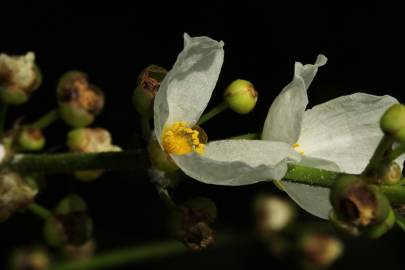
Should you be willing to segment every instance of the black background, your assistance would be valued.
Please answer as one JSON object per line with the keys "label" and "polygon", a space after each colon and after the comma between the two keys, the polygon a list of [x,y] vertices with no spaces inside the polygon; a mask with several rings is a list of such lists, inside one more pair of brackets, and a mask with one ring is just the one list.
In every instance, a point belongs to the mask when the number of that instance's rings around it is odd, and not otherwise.
{"label": "black background", "polygon": [[[55,88],[58,78],[68,70],[79,69],[88,73],[92,81],[105,91],[107,106],[94,125],[109,129],[116,144],[128,149],[138,147],[135,138],[139,130],[139,119],[131,104],[130,99],[139,72],[147,65],[153,63],[170,69],[183,45],[182,34],[186,32],[193,36],[206,35],[225,42],[225,62],[209,108],[221,102],[223,88],[234,79],[241,78],[252,81],[259,92],[259,101],[254,112],[245,117],[227,111],[204,125],[211,140],[260,130],[268,108],[273,99],[292,78],[294,60],[312,64],[320,52],[329,58],[327,65],[321,68],[309,91],[310,106],[343,95],[361,91],[378,95],[389,94],[404,102],[405,98],[402,80],[404,53],[399,22],[395,7],[384,4],[368,4],[360,7],[331,5],[313,5],[286,3],[283,8],[272,4],[258,4],[250,1],[242,4],[228,3],[189,2],[182,4],[164,3],[105,4],[97,3],[90,6],[71,1],[43,5],[31,2],[16,2],[12,7],[1,3],[0,30],[0,51],[12,54],[21,54],[31,50],[35,52],[44,77],[43,85],[27,105],[10,108],[8,124],[21,115],[32,120],[55,107]],[[164,227],[164,210],[153,187],[143,173],[113,172],[92,183],[79,183],[64,175],[49,177],[47,191],[38,198],[39,202],[50,208],[63,196],[72,191],[81,194],[87,199],[91,214],[95,222],[95,234],[100,251],[164,238],[166,234]],[[198,195],[210,196],[219,206],[217,229],[234,229],[249,230],[251,224],[250,203],[255,194],[264,190],[275,190],[273,186],[265,183],[243,187],[227,187],[203,185],[195,181],[186,181],[176,193],[176,200],[180,201]],[[173,258],[140,265],[136,269],[200,269],[226,267],[237,269],[254,268],[263,263],[265,267],[286,267],[267,253],[263,246],[254,241],[248,245],[214,249],[205,253]],[[401,269],[401,254],[405,237],[399,230],[394,230],[378,241],[345,239],[347,246],[345,257],[335,265],[336,269],[355,265],[375,269],[385,266],[389,269]],[[29,213],[16,215],[8,221],[0,225],[0,260],[4,261],[12,247],[41,242],[42,221]],[[48,148],[63,146],[68,127],[61,122],[46,129]],[[302,213],[303,219],[314,220]]]}

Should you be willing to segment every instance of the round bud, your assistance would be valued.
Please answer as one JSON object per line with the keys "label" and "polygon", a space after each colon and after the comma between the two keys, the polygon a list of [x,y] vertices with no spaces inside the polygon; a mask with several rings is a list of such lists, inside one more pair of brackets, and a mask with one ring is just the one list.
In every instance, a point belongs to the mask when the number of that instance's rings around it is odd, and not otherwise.
{"label": "round bud", "polygon": [[62,76],[59,82],[57,90],[57,94],[61,118],[68,124],[74,127],[82,127],[91,124],[94,120],[95,116],[101,112],[104,106],[104,96],[102,91],[96,86],[89,83],[88,77],[85,73],[78,71],[71,71]]}
{"label": "round bud", "polygon": [[398,183],[402,177],[402,170],[400,166],[395,162],[392,162],[385,167],[387,168],[384,168],[384,173],[381,179],[381,184],[392,185]]}
{"label": "round bud", "polygon": [[165,151],[163,151],[160,145],[156,139],[151,137],[148,144],[148,151],[150,160],[152,165],[157,169],[164,172],[173,172],[179,169],[178,167],[171,158]]}
{"label": "round bud", "polygon": [[83,212],[87,211],[87,205],[83,198],[82,199],[79,195],[73,194],[71,194],[60,201],[56,207],[54,213],[60,215],[64,215],[68,214],[72,212]]}
{"label": "round bud", "polygon": [[299,240],[299,249],[303,255],[303,262],[305,265],[312,266],[310,269],[324,268],[330,265],[336,261],[342,254],[344,249],[343,243],[337,238],[331,235],[324,234],[318,233],[309,233],[303,235]]}
{"label": "round bud", "polygon": [[33,189],[18,173],[11,172],[0,173],[0,222],[5,220],[15,212],[19,210],[23,209],[31,203],[37,194],[37,190]]}
{"label": "round bud", "polygon": [[377,187],[369,185],[358,176],[350,175],[340,175],[337,179],[331,191],[330,198],[335,212],[339,218],[348,223],[361,228],[380,223],[385,220],[391,208],[390,204],[386,197],[381,193]]}
{"label": "round bud", "polygon": [[45,145],[45,138],[43,134],[41,129],[28,127],[21,130],[18,137],[18,141],[19,145],[23,151],[39,151],[43,149]]}
{"label": "round bud", "polygon": [[224,96],[225,101],[229,107],[235,112],[241,114],[246,114],[253,110],[256,104],[258,98],[258,94],[251,82],[244,80],[239,79],[234,81],[227,87],[225,91]]}
{"label": "round bud", "polygon": [[396,104],[394,105],[393,105],[385,112],[380,121],[380,125],[382,130],[387,134],[391,135],[397,140],[401,142],[405,142],[405,105],[401,104]]}
{"label": "round bud", "polygon": [[289,201],[277,196],[269,195],[264,195],[256,197],[254,204],[254,208],[256,219],[256,226],[258,231],[261,235],[265,236],[270,233],[282,230],[292,223],[295,217],[295,210]]}
{"label": "round bud", "polygon": [[4,54],[0,54],[0,98],[3,103],[11,105],[19,105],[27,102],[32,93],[38,88],[42,81],[42,77],[38,67],[35,63],[35,55],[33,52],[29,52],[25,55],[19,56],[11,56]]}
{"label": "round bud", "polygon": [[167,70],[161,67],[154,65],[150,65],[143,70],[138,77],[137,83],[137,87],[133,93],[133,103],[135,108],[141,115],[148,116],[153,116],[153,102],[161,83],[166,75],[167,74]]}

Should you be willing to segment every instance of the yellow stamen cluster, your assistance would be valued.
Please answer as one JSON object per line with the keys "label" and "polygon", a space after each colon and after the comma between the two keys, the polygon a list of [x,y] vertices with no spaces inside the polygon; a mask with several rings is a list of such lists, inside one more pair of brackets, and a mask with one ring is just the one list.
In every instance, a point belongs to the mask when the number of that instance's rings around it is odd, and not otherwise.
{"label": "yellow stamen cluster", "polygon": [[169,127],[166,127],[163,134],[162,143],[165,151],[171,154],[182,155],[195,152],[201,155],[204,151],[205,144],[200,143],[199,136],[199,132],[189,127],[186,122],[176,122]]}
{"label": "yellow stamen cluster", "polygon": [[304,151],[300,148],[300,144],[295,143],[295,144],[292,145],[292,146],[299,154],[304,155]]}

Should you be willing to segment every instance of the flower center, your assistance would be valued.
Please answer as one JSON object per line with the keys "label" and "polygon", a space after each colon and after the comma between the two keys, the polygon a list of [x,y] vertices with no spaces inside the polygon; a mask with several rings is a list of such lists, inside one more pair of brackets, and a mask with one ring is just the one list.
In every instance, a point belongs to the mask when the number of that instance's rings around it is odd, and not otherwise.
{"label": "flower center", "polygon": [[171,154],[182,155],[194,152],[201,154],[204,152],[205,145],[200,142],[199,135],[198,131],[187,126],[187,122],[176,122],[170,126],[165,128],[163,135],[162,141],[163,147],[165,151]]}
{"label": "flower center", "polygon": [[304,155],[304,150],[301,150],[303,149],[299,146],[301,145],[296,143],[292,145],[293,149],[295,149],[299,154]]}

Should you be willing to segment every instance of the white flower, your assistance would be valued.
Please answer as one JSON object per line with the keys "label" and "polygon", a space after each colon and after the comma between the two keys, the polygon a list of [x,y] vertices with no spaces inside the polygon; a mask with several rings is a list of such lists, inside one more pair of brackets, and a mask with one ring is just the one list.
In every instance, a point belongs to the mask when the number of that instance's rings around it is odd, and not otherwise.
{"label": "white flower", "polygon": [[259,140],[225,140],[211,142],[205,145],[199,140],[198,132],[194,127],[206,107],[216,83],[222,66],[224,54],[223,47],[223,42],[218,42],[206,37],[198,37],[192,38],[184,34],[184,47],[172,69],[162,82],[154,102],[154,115],[155,135],[163,150],[167,152],[182,171],[191,177],[206,183],[224,185],[243,185],[271,179],[281,179],[287,171],[287,161],[300,160],[300,155],[288,145],[282,142],[271,142]]}
{"label": "white flower", "polygon": [[[286,86],[274,101],[270,108],[265,122],[262,136],[263,140],[284,142],[290,145],[303,155],[298,163],[304,166],[356,174],[361,173],[367,165],[383,134],[379,126],[379,120],[386,109],[398,102],[395,98],[388,96],[377,96],[360,93],[340,97],[316,106],[309,110],[305,110],[308,103],[307,90],[316,74],[319,67],[324,65],[328,60],[325,56],[319,55],[314,65],[306,65],[296,62],[293,80]],[[282,181],[282,185],[291,198],[295,200],[302,208],[314,215],[326,219],[331,208],[329,200],[329,189]]]}

